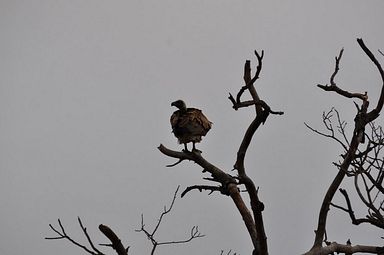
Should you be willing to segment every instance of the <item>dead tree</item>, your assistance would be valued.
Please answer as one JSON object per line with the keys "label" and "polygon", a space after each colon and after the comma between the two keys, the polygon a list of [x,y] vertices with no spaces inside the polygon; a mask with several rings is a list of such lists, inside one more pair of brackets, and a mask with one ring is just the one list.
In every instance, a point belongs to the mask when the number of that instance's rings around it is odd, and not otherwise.
{"label": "dead tree", "polygon": [[[361,93],[353,93],[343,89],[338,86],[335,81],[335,77],[339,70],[339,65],[343,52],[343,48],[336,58],[335,69],[331,76],[329,85],[316,85],[325,91],[336,93],[343,97],[359,100],[361,104],[355,103],[357,112],[354,121],[354,126],[352,134],[348,134],[346,130],[346,122],[342,121],[338,111],[333,109],[327,113],[323,113],[323,121],[326,131],[319,131],[307,125],[313,131],[321,135],[332,139],[342,146],[343,150],[340,161],[334,164],[338,170],[323,199],[318,218],[318,223],[315,232],[315,238],[313,246],[305,255],[332,254],[335,252],[349,254],[358,253],[384,254],[384,248],[380,246],[354,245],[349,241],[345,244],[341,244],[327,240],[326,230],[328,215],[331,206],[344,211],[348,214],[353,224],[358,225],[364,223],[368,223],[379,228],[384,229],[384,196],[384,189],[382,185],[384,173],[383,169],[384,163],[382,151],[384,144],[384,136],[382,128],[377,126],[374,122],[379,116],[384,104],[384,73],[382,67],[373,54],[364,43],[362,39],[357,39],[358,44],[376,67],[380,74],[382,82],[378,101],[372,110],[369,109],[369,100],[367,92]],[[345,178],[353,178],[355,189],[360,199],[368,210],[367,216],[363,218],[357,218],[354,213],[352,203],[346,190],[341,188],[341,184]],[[345,205],[342,206],[332,203],[333,198],[339,189],[345,200]]]}
{"label": "dead tree", "polygon": [[[336,59],[335,69],[330,78],[330,85],[317,85],[323,90],[333,92],[343,97],[360,100],[360,105],[355,103],[357,109],[357,113],[354,119],[354,129],[349,139],[345,127],[345,122],[342,122],[338,113],[335,109],[323,115],[323,121],[328,133],[318,131],[307,125],[310,129],[317,133],[335,140],[343,147],[344,151],[341,161],[335,164],[338,170],[337,174],[328,189],[321,204],[313,247],[305,254],[310,255],[341,253],[352,254],[356,252],[378,254],[384,254],[384,247],[377,246],[352,245],[349,240],[346,244],[339,244],[326,239],[326,227],[329,210],[331,205],[346,212],[351,219],[353,224],[369,223],[383,229],[384,218],[383,214],[384,203],[382,182],[384,178],[384,159],[380,153],[384,145],[383,140],[384,135],[382,129],[374,124],[382,109],[384,101],[384,73],[381,66],[373,54],[365,45],[362,39],[357,39],[358,44],[378,69],[383,82],[379,99],[374,109],[369,110],[369,102],[367,93],[352,93],[337,86],[335,82],[335,77],[339,70],[339,63],[342,56],[343,49]],[[244,69],[244,78],[245,84],[238,92],[236,98],[230,94],[229,98],[235,110],[245,107],[254,106],[256,115],[246,131],[242,140],[234,167],[237,172],[236,177],[210,163],[199,152],[173,151],[160,144],[159,150],[167,156],[179,159],[173,166],[185,160],[193,161],[203,168],[203,172],[209,172],[211,177],[205,179],[219,184],[215,186],[205,185],[194,185],[187,188],[183,194],[196,189],[200,191],[207,190],[211,192],[218,191],[231,197],[241,215],[253,244],[253,254],[264,255],[268,254],[267,241],[262,214],[264,207],[258,196],[258,191],[253,181],[247,176],[244,164],[245,155],[253,136],[262,123],[263,125],[270,114],[282,114],[284,113],[272,111],[265,101],[261,100],[255,88],[254,84],[259,77],[262,67],[263,52],[259,53],[255,51],[258,63],[255,75],[251,76],[250,60],[246,61]],[[355,188],[362,202],[368,209],[368,215],[364,218],[356,218],[347,191],[339,188],[346,176],[354,178]],[[333,197],[339,189],[345,199],[346,206],[332,204]],[[244,185],[250,200],[250,209],[245,203],[239,191],[239,185]],[[241,100],[245,90],[250,93],[252,100]],[[337,115],[337,128],[332,125],[331,116]],[[368,140],[366,146],[361,146]],[[369,128],[371,133],[366,133]]]}
{"label": "dead tree", "polygon": [[[185,160],[193,161],[203,168],[203,172],[209,173],[212,176],[203,179],[216,183],[218,185],[194,185],[187,188],[182,194],[183,195],[192,190],[206,191],[213,192],[217,191],[224,195],[230,196],[241,216],[247,229],[253,245],[253,255],[268,255],[267,239],[264,227],[262,211],[264,210],[264,204],[259,200],[258,191],[252,179],[248,177],[244,162],[246,153],[249,146],[255,133],[261,125],[265,123],[270,114],[275,114],[280,115],[284,112],[277,112],[272,110],[266,102],[261,99],[254,85],[258,78],[262,69],[262,61],[264,56],[264,52],[259,53],[255,51],[258,63],[254,76],[251,73],[251,62],[247,60],[244,67],[244,86],[242,86],[237,94],[236,99],[230,94],[229,98],[232,103],[235,110],[246,107],[254,106],[255,110],[255,115],[244,135],[237,153],[236,161],[233,167],[226,171],[217,167],[205,159],[199,151],[177,151],[171,150],[162,145],[158,147],[161,152],[167,156],[178,159],[177,163],[168,166],[173,166]],[[244,201],[243,196],[240,192],[239,186],[245,186],[246,193],[249,197],[250,201],[250,208]],[[252,100],[243,100],[242,98],[247,90],[251,96]],[[229,174],[233,170],[237,170],[237,176]]]}
{"label": "dead tree", "polygon": [[[384,189],[382,185],[384,178],[384,159],[382,154],[384,145],[384,133],[381,127],[376,125],[374,121],[378,118],[384,103],[384,71],[372,52],[366,47],[362,39],[357,39],[358,44],[379,71],[382,81],[380,95],[378,101],[373,109],[369,109],[368,93],[352,93],[339,87],[335,82],[335,77],[339,70],[339,64],[343,53],[342,49],[336,59],[335,69],[331,76],[329,85],[318,85],[322,90],[336,93],[343,97],[359,100],[360,104],[355,103],[357,111],[354,121],[353,133],[348,134],[345,122],[341,120],[339,113],[335,108],[323,114],[323,121],[326,131],[319,131],[307,125],[314,132],[334,140],[344,149],[339,162],[334,163],[337,169],[337,174],[328,188],[321,204],[313,245],[305,255],[324,255],[338,253],[350,254],[359,253],[366,253],[384,255],[384,247],[380,246],[358,245],[353,244],[348,240],[345,245],[327,240],[326,230],[330,207],[344,211],[355,225],[368,224],[384,230]],[[162,145],[157,148],[166,156],[179,160],[168,167],[172,167],[186,160],[193,161],[203,169],[203,173],[207,173],[211,176],[202,178],[215,184],[208,185],[192,185],[185,189],[182,196],[193,190],[218,192],[231,198],[240,214],[248,231],[253,248],[252,255],[268,255],[268,249],[267,240],[263,218],[264,203],[260,201],[255,183],[248,177],[245,166],[245,157],[249,146],[255,133],[270,115],[280,115],[284,112],[273,111],[265,101],[261,99],[254,85],[260,75],[264,53],[255,51],[258,63],[255,74],[251,75],[251,62],[247,60],[244,67],[244,84],[235,97],[230,93],[229,98],[235,111],[247,107],[255,107],[255,117],[250,123],[241,141],[233,168],[223,170],[206,160],[198,150],[189,151],[185,150],[181,151],[172,150]],[[141,228],[136,231],[144,233],[152,243],[152,254],[159,245],[188,242],[193,239],[203,236],[198,232],[197,226],[192,228],[190,237],[183,241],[159,242],[154,237],[162,218],[172,209],[176,193],[169,209],[164,208],[158,223],[151,232],[146,228],[142,218]],[[105,255],[93,243],[86,229],[78,218],[81,228],[89,243],[88,247],[77,242],[67,234],[59,219],[59,228],[49,225],[58,236],[46,239],[65,239],[89,253],[95,255]],[[350,198],[348,191],[340,186],[346,178],[354,178],[354,187],[362,204],[367,208],[367,214],[364,218],[356,216],[353,209],[354,205]],[[104,246],[111,246],[118,255],[128,255],[128,248],[124,247],[116,234],[108,227],[100,224],[99,229],[112,243]],[[332,202],[338,189],[343,197],[346,204],[340,205]],[[244,100],[243,96],[247,91],[251,96],[251,100]],[[246,204],[243,198],[244,193],[249,197],[250,205]],[[246,192],[239,192],[244,186]]]}

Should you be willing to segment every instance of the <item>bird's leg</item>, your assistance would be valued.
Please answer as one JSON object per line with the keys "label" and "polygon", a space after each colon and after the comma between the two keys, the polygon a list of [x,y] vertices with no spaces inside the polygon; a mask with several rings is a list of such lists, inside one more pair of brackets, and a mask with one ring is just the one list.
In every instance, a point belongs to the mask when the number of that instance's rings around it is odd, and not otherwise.
{"label": "bird's leg", "polygon": [[187,143],[184,143],[184,150],[182,151],[188,152]]}
{"label": "bird's leg", "polygon": [[195,143],[196,142],[191,142],[193,143],[193,147],[192,151],[195,152],[201,153],[201,151],[197,149],[196,150]]}

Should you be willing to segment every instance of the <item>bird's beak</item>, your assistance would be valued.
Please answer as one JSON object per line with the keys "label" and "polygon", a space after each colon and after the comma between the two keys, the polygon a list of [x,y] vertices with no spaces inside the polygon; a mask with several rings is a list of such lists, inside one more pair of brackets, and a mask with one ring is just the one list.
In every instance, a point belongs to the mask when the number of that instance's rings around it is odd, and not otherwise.
{"label": "bird's beak", "polygon": [[172,101],[171,106],[175,106],[175,102],[173,102]]}

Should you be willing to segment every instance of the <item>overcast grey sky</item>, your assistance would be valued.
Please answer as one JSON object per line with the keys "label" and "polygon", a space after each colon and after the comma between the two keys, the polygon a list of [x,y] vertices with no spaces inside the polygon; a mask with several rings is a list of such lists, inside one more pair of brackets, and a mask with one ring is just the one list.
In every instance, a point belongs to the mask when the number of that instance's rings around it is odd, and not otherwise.
{"label": "overcast grey sky", "polygon": [[[229,92],[236,93],[242,84],[242,70],[246,58],[255,62],[252,50],[265,50],[264,67],[257,85],[260,95],[273,109],[285,111],[284,116],[271,116],[255,137],[247,156],[246,165],[249,174],[260,188],[260,196],[265,204],[265,224],[271,254],[298,254],[310,248],[322,196],[336,171],[331,162],[336,161],[341,149],[335,144],[311,133],[303,126],[305,121],[320,129],[322,112],[336,106],[348,122],[352,123],[354,107],[351,101],[325,93],[316,88],[316,83],[327,83],[334,66],[334,58],[341,48],[345,49],[337,82],[343,88],[361,92],[368,91],[372,102],[376,102],[380,84],[379,75],[355,42],[360,36],[374,53],[384,48],[384,1],[332,0],[317,1],[307,0],[278,1],[274,0],[192,0],[58,1],[46,0],[27,1],[1,0],[0,9],[0,253],[9,255],[32,254],[49,255],[84,254],[65,241],[45,241],[44,237],[53,235],[47,225],[61,218],[71,236],[86,243],[77,226],[76,216],[80,216],[97,244],[107,241],[96,227],[101,223],[111,226],[120,236],[125,245],[131,245],[131,254],[149,254],[149,244],[144,236],[133,231],[140,225],[140,213],[144,214],[147,226],[153,226],[164,205],[169,203],[176,187],[203,183],[201,171],[195,164],[186,161],[171,169],[164,166],[175,161],[160,154],[156,148],[161,142],[172,149],[180,148],[170,130],[169,117],[173,110],[169,103],[181,97],[188,105],[201,108],[215,125],[199,146],[208,161],[230,171],[243,133],[253,116],[253,108],[234,112],[227,97]],[[182,246],[159,248],[158,254],[220,254],[220,250],[232,250],[240,254],[250,254],[251,244],[241,219],[229,198],[218,195],[193,192],[177,200],[172,215],[160,226],[159,241],[186,238],[192,225],[197,225],[207,237]],[[358,244],[380,244],[379,233],[368,228],[351,227],[348,219],[342,212],[332,211],[328,231],[329,239],[343,243],[349,238]],[[384,57],[377,58],[384,64]]]}

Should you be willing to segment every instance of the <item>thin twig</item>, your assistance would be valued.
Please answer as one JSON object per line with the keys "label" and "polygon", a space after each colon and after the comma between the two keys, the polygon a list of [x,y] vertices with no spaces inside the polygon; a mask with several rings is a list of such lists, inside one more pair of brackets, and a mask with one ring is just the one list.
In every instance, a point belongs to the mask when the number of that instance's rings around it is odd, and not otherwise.
{"label": "thin twig", "polygon": [[157,247],[161,245],[166,245],[177,244],[186,243],[192,241],[192,240],[197,238],[204,237],[199,231],[197,226],[193,226],[190,232],[190,237],[186,239],[177,241],[166,241],[160,242],[154,237],[160,226],[163,220],[164,216],[166,216],[172,209],[174,205],[177,195],[180,186],[178,186],[174,194],[170,205],[168,208],[165,205],[162,213],[161,213],[156,225],[155,226],[152,231],[147,230],[145,225],[144,222],[144,217],[142,213],[141,218],[141,225],[140,229],[134,230],[137,232],[143,232],[150,241],[152,244],[151,255],[153,255]]}
{"label": "thin twig", "polygon": [[[94,251],[91,250],[84,245],[83,245],[76,241],[67,234],[63,225],[62,224],[60,219],[58,219],[58,223],[60,228],[60,230],[56,229],[52,224],[49,224],[49,227],[59,236],[55,237],[47,237],[44,239],[49,240],[66,239],[76,246],[79,247],[84,250],[88,253],[94,255],[105,255],[102,252],[95,248],[94,248],[93,244],[91,245],[94,250]],[[78,217],[80,226],[84,234],[90,239],[86,231],[81,222],[80,217],[79,219]]]}

